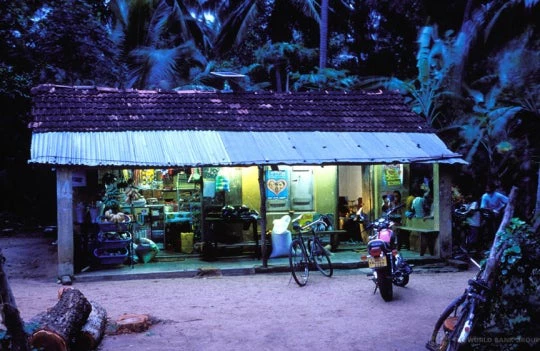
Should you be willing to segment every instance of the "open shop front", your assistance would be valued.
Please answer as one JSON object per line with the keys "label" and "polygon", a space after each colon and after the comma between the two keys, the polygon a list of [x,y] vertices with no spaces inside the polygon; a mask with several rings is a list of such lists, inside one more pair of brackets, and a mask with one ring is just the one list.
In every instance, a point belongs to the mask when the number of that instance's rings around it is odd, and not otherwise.
{"label": "open shop front", "polygon": [[[122,171],[154,170],[154,177],[147,179],[146,190],[139,180],[136,187],[144,199],[135,199],[130,203],[121,198],[114,199],[131,218],[131,239],[105,240],[106,247],[123,245],[136,236],[153,238],[164,251],[185,250],[187,246],[178,243],[178,232],[193,233],[193,251],[199,249],[198,244],[213,248],[223,244],[232,245],[251,241],[272,227],[273,220],[291,211],[308,214],[333,213],[338,219],[338,198],[347,197],[347,205],[362,194],[365,212],[376,211],[382,189],[376,183],[377,172],[370,165],[441,163],[440,169],[433,168],[435,204],[438,191],[442,202],[446,191],[450,202],[450,186],[441,178],[438,186],[436,173],[447,165],[463,162],[460,155],[449,150],[423,118],[411,111],[399,93],[387,91],[308,92],[304,93],[155,91],[45,84],[32,89],[33,99],[32,120],[29,124],[32,134],[29,163],[51,168],[56,172],[58,245],[58,275],[65,284],[73,278],[76,246],[73,208],[82,207],[88,213],[99,211],[104,200],[103,172],[114,170],[117,181],[128,183],[130,175],[124,177]],[[342,169],[360,167],[362,177],[350,178],[350,184],[361,184],[361,190],[343,192]],[[253,210],[259,212],[256,231],[244,223],[224,223],[223,217],[243,216]],[[451,222],[443,217],[443,208],[434,211],[434,229],[440,229],[440,239],[451,234],[443,231],[442,224]],[[94,184],[94,192],[88,186],[74,187],[74,174]],[[262,264],[266,266],[266,239],[260,248]],[[440,242],[439,246],[441,258],[451,245]],[[183,170],[188,180],[185,184],[178,180],[182,167],[191,167]],[[170,186],[155,173],[172,177]],[[281,173],[265,175],[285,171],[287,183],[280,180]],[[110,195],[126,190],[117,185]],[[190,175],[200,178],[199,182],[189,182]],[[86,190],[89,201],[79,199]],[[167,229],[184,225],[190,228]],[[407,225],[401,229],[420,228]],[[307,174],[313,182],[304,181]],[[217,173],[209,172],[215,165]],[[255,239],[254,254],[258,252]]]}
{"label": "open shop front", "polygon": [[[215,260],[227,256],[249,256],[262,259],[284,256],[287,238],[271,231],[271,225],[267,228],[264,241],[261,240],[261,196],[258,177],[258,167],[213,167],[150,169],[100,169],[73,173],[85,177],[85,187],[74,183],[75,229],[83,242],[76,254],[84,256],[77,259],[79,270],[88,264],[97,269],[131,262],[152,264],[156,256],[168,254],[198,256],[206,260]],[[350,220],[357,212],[360,201],[366,223],[384,212],[382,198],[400,192],[404,204],[416,188],[426,190],[426,207],[430,210],[421,218],[407,218],[403,209],[396,219],[398,236],[405,241],[405,249],[439,255],[440,181],[438,164],[392,164],[388,165],[278,166],[264,168],[265,221],[270,224],[286,215],[302,215],[302,222],[313,220],[320,214],[330,215],[334,225],[322,239],[335,251],[343,241],[366,244],[365,223]],[[112,216],[123,213],[130,223],[125,233],[112,226]],[[128,239],[132,240],[134,251],[128,252]],[[266,245],[265,251],[260,245],[263,241]]]}
{"label": "open shop front", "polygon": [[[147,252],[199,255],[204,259],[215,259],[220,256],[247,255],[261,259],[261,198],[257,166],[247,167],[210,167],[155,169],[108,169],[90,170],[73,173],[86,179],[84,187],[74,183],[73,197],[75,230],[85,242],[81,254],[86,255],[81,264],[89,264],[95,267],[117,265],[122,256],[126,256],[125,264],[131,259],[125,245],[115,244],[109,245],[113,241],[132,240],[135,245],[133,256],[137,262],[151,263],[153,256]],[[337,166],[281,166],[264,168],[264,180],[266,203],[266,222],[270,223],[274,220],[293,213],[303,215],[302,221],[312,220],[319,213],[329,214],[331,218],[335,218],[337,198]],[[265,237],[267,259],[272,249],[270,232]],[[128,222],[129,230],[118,230],[115,226],[116,221]]]}

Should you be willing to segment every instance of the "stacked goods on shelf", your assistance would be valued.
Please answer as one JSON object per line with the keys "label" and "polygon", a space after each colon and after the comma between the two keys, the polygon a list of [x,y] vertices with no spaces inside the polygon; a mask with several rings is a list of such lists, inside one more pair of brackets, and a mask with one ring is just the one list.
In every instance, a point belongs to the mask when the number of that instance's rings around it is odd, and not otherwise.
{"label": "stacked goods on shelf", "polygon": [[104,216],[99,217],[97,223],[100,229],[97,238],[97,246],[94,250],[93,253],[100,265],[105,265],[120,264],[124,263],[130,252],[132,239],[132,235],[129,231],[129,226],[131,222],[131,218],[123,213],[122,212],[114,213],[107,211]]}

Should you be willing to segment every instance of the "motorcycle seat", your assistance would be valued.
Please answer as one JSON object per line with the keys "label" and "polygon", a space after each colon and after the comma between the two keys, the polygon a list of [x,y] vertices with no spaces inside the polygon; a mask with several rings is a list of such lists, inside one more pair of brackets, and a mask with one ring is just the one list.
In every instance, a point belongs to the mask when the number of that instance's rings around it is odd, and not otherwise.
{"label": "motorcycle seat", "polygon": [[382,250],[386,252],[391,251],[391,247],[389,243],[383,240],[379,239],[375,239],[368,242],[367,247],[368,250],[374,247],[381,247]]}

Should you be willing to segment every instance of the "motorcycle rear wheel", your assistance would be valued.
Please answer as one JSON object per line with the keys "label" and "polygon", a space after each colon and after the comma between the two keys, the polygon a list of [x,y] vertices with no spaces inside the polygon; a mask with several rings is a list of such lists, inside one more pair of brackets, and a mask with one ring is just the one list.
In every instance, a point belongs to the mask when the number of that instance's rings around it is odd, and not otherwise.
{"label": "motorcycle rear wheel", "polygon": [[381,296],[385,302],[387,302],[392,301],[393,297],[393,286],[391,277],[389,277],[385,269],[383,269],[375,271],[377,278],[377,283]]}

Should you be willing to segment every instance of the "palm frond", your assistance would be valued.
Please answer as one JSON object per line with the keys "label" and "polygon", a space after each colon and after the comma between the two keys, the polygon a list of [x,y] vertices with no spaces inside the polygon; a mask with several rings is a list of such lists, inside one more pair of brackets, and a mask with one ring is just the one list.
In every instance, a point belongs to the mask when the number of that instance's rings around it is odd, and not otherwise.
{"label": "palm frond", "polygon": [[129,0],[112,0],[109,5],[112,12],[115,18],[121,25],[121,26],[125,28],[127,26],[129,18]]}
{"label": "palm frond", "polygon": [[322,22],[321,21],[319,12],[316,7],[320,7],[320,5],[317,1],[313,0],[291,0],[291,4],[292,3],[302,11],[302,13],[308,17],[312,18],[318,23]]}
{"label": "palm frond", "polygon": [[187,77],[182,77],[179,72],[181,67],[177,66],[179,62],[187,62],[201,64],[206,64],[206,59],[196,48],[192,42],[188,42],[172,48],[158,49],[151,47],[141,47],[133,50],[130,54],[132,61],[130,73],[130,81],[133,86],[137,88],[152,89],[150,88],[171,89],[177,85],[176,82]]}
{"label": "palm frond", "polygon": [[160,40],[166,31],[167,29],[167,24],[171,15],[173,8],[165,0],[161,0],[156,7],[153,12],[149,23],[147,40],[146,44],[150,46],[154,46],[160,42]]}
{"label": "palm frond", "polygon": [[487,115],[489,119],[489,123],[490,127],[489,129],[489,133],[491,137],[499,137],[506,138],[508,125],[512,118],[518,113],[522,111],[522,107],[518,106],[511,106],[509,107],[502,107],[495,109],[491,110]]}
{"label": "palm frond", "polygon": [[257,4],[257,0],[246,0],[227,17],[215,41],[215,47],[218,53],[223,53],[242,41],[248,29],[250,24],[252,24],[258,12]]}

